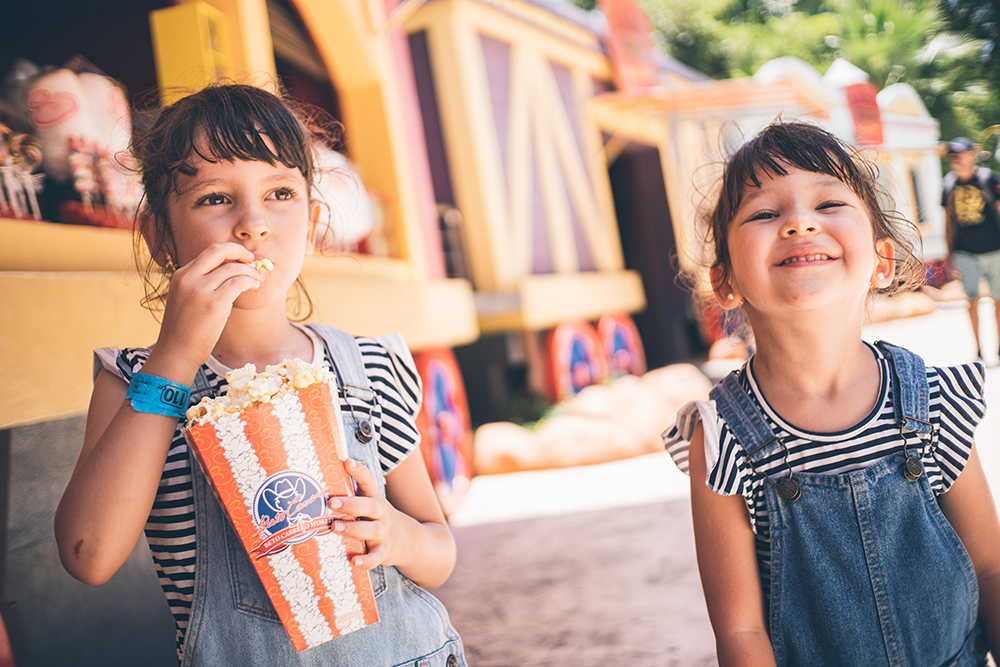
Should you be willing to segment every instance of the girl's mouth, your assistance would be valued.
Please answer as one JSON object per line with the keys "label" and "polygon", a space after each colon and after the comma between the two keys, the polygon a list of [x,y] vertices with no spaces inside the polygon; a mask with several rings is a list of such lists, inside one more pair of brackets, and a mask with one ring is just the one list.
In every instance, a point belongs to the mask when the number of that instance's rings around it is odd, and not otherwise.
{"label": "girl's mouth", "polygon": [[791,257],[782,261],[778,266],[787,266],[800,263],[809,263],[829,260],[833,258],[825,254],[812,254],[807,255]]}

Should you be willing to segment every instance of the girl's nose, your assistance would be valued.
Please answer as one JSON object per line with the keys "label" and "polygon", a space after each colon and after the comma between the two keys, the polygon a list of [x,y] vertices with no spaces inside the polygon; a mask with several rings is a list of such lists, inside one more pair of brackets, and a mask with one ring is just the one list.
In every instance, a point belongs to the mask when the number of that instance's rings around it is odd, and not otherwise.
{"label": "girl's nose", "polygon": [[239,212],[239,219],[236,227],[234,231],[236,236],[241,240],[260,240],[266,238],[269,234],[269,228],[263,211],[256,207],[248,206]]}
{"label": "girl's nose", "polygon": [[819,230],[819,226],[815,220],[810,215],[796,213],[790,216],[782,227],[781,234],[784,237],[790,237],[795,235],[810,234],[816,234]]}

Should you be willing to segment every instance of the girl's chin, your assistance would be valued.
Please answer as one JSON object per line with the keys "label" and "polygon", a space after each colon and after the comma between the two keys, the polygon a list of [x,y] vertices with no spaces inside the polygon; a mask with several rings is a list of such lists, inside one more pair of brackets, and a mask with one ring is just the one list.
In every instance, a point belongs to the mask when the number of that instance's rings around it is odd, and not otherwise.
{"label": "girl's chin", "polygon": [[233,302],[234,309],[250,311],[263,309],[279,303],[283,308],[287,298],[287,290],[278,295],[274,293],[276,288],[268,289],[266,282],[255,290],[244,292]]}

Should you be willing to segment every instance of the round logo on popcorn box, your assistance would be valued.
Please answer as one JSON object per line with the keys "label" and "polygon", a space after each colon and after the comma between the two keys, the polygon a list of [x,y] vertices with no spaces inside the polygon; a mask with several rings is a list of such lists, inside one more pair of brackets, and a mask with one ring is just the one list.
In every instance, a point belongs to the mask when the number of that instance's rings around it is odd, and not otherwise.
{"label": "round logo on popcorn box", "polygon": [[269,476],[258,488],[253,501],[253,518],[258,530],[259,544],[250,551],[259,558],[277,553],[291,545],[309,540],[315,536],[330,531],[333,517],[326,505],[326,491],[317,481],[307,474],[292,470],[285,470]]}

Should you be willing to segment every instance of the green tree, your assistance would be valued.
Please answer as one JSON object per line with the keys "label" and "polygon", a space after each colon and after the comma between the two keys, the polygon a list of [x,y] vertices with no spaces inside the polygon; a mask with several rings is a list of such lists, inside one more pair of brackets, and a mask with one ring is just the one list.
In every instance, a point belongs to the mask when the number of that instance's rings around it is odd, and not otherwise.
{"label": "green tree", "polygon": [[935,0],[916,0],[908,2],[893,0],[832,0],[826,5],[839,17],[840,27],[836,50],[838,54],[867,72],[872,80],[879,88],[905,79],[908,67],[917,55],[941,29],[941,17]]}
{"label": "green tree", "polygon": [[[967,38],[972,41],[971,66],[979,76],[969,76],[965,87],[955,88],[955,94],[961,98],[956,102],[956,114],[961,124],[967,127],[981,129],[1000,123],[1000,42],[1000,3],[996,0],[943,0],[940,5],[950,30]],[[996,135],[988,141],[989,147],[996,152]]]}
{"label": "green tree", "polygon": [[981,128],[1000,122],[997,88],[1000,84],[1000,51],[992,47],[1000,17],[997,0],[847,0],[644,0],[659,34],[661,46],[668,54],[710,76],[720,78],[751,75],[767,60],[780,56],[795,56],[815,66],[822,74],[834,59],[844,57],[867,73],[879,88],[899,82],[910,83],[923,97],[931,114],[942,123],[942,135],[976,134]]}

